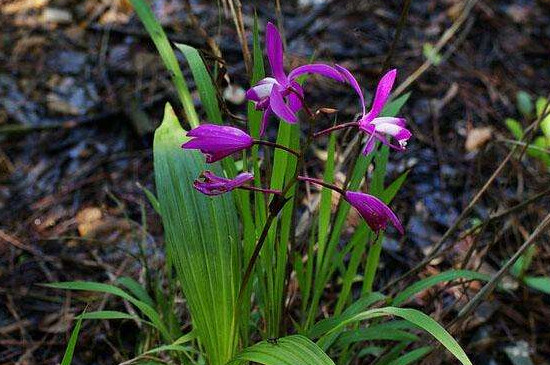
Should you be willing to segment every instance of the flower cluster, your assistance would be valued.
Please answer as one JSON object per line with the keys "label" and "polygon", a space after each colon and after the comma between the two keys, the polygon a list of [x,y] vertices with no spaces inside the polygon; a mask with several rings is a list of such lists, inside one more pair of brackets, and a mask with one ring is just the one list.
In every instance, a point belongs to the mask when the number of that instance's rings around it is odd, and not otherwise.
{"label": "flower cluster", "polygon": [[[411,133],[406,127],[406,122],[404,118],[384,117],[380,116],[389,98],[397,74],[397,70],[391,70],[383,76],[378,85],[371,108],[367,112],[366,103],[362,91],[357,81],[350,71],[339,65],[332,66],[318,63],[297,67],[287,75],[283,66],[283,44],[277,28],[269,22],[266,28],[266,48],[272,76],[263,79],[246,92],[247,99],[253,102],[257,110],[263,111],[260,137],[264,132],[269,119],[273,114],[287,123],[298,123],[297,112],[306,107],[304,97],[304,89],[297,81],[298,77],[305,74],[317,74],[350,85],[359,96],[361,107],[361,116],[355,121],[338,125],[329,129],[315,133],[316,137],[344,128],[357,128],[366,135],[366,142],[362,153],[367,154],[374,150],[376,140],[396,150],[404,150]],[[235,153],[249,148],[256,144],[263,144],[284,149],[298,155],[299,153],[271,142],[253,139],[250,135],[237,128],[210,124],[204,124],[187,133],[191,139],[181,146],[185,149],[198,149],[204,154],[208,163],[215,162]],[[389,207],[376,197],[361,192],[347,191],[313,178],[297,176],[295,180],[318,184],[332,189],[340,193],[347,202],[355,208],[375,233],[385,229],[390,222],[399,232],[403,233],[403,228],[399,220]],[[216,176],[211,171],[204,171],[194,184],[195,188],[202,193],[209,195],[218,195],[238,188],[261,191],[271,194],[281,194],[281,192],[246,185],[254,178],[252,174],[245,172],[231,179]]]}

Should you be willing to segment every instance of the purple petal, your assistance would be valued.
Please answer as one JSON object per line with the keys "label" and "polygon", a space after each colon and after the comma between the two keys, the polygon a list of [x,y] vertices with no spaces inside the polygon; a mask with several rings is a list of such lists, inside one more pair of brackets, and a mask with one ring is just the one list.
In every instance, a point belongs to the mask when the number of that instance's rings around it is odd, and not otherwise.
{"label": "purple petal", "polygon": [[274,78],[269,77],[261,80],[254,86],[246,91],[246,96],[247,100],[252,100],[250,101],[258,102],[265,98],[269,96],[271,92],[273,84],[277,82]]}
{"label": "purple petal", "polygon": [[377,233],[387,227],[388,222],[391,222],[402,235],[404,232],[403,226],[397,217],[389,207],[379,199],[371,195],[358,192],[351,192],[349,191],[345,193],[345,198],[360,214],[372,230]]}
{"label": "purple petal", "polygon": [[210,196],[223,194],[243,185],[253,179],[253,175],[247,172],[239,174],[233,179],[229,179],[217,176],[210,171],[204,171],[193,183],[195,189],[204,194]]}
{"label": "purple petal", "polygon": [[369,123],[371,123],[375,125],[382,124],[393,124],[401,127],[405,127],[406,125],[406,119],[402,118],[388,117],[379,117],[377,118],[376,118]]}
{"label": "purple petal", "polygon": [[389,98],[397,73],[397,69],[393,69],[388,72],[383,76],[378,85],[374,99],[371,109],[367,115],[367,120],[371,120],[377,117],[382,111]]}
{"label": "purple petal", "polygon": [[266,27],[266,42],[267,56],[274,76],[277,81],[283,85],[287,83],[287,78],[284,71],[283,64],[283,45],[280,34],[275,26],[269,21]]}
{"label": "purple petal", "polygon": [[325,64],[307,64],[309,65],[304,65],[296,68],[290,72],[289,76],[289,80],[294,80],[301,75],[306,74],[317,74],[321,75],[325,77],[331,78],[337,81],[342,82],[346,81],[342,74],[334,68]]}
{"label": "purple petal", "polygon": [[301,109],[303,105],[302,104],[302,98],[304,97],[304,93],[303,89],[297,82],[293,81],[291,82],[291,86],[301,97],[301,98],[293,92],[291,92],[288,96],[289,106],[291,110],[295,113]]}
{"label": "purple petal", "polygon": [[263,136],[267,127],[268,122],[270,117],[272,113],[273,114],[271,107],[267,106],[269,107],[264,111],[264,113],[262,117],[260,129],[260,136]]}
{"label": "purple petal", "polygon": [[369,134],[366,142],[363,151],[362,150],[363,155],[367,155],[371,153],[374,150],[375,146],[375,135],[373,134]]}
{"label": "purple petal", "polygon": [[297,118],[293,111],[289,107],[285,102],[283,97],[278,86],[279,85],[274,85],[270,97],[270,104],[271,108],[276,115],[287,122],[292,124],[297,122]]}
{"label": "purple petal", "polygon": [[362,115],[366,115],[366,109],[363,92],[362,91],[357,81],[350,71],[343,67],[337,64],[336,63],[335,68],[339,70],[345,78],[346,80],[352,87],[355,90],[359,97],[362,109]]}

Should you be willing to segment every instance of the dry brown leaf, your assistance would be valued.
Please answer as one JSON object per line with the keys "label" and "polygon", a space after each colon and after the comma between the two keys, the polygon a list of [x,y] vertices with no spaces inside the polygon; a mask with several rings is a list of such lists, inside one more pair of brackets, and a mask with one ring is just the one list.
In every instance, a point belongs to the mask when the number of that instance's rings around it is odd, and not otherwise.
{"label": "dry brown leaf", "polygon": [[479,128],[475,128],[469,131],[466,141],[465,145],[466,151],[470,152],[478,150],[486,144],[492,137],[492,127],[481,127]]}

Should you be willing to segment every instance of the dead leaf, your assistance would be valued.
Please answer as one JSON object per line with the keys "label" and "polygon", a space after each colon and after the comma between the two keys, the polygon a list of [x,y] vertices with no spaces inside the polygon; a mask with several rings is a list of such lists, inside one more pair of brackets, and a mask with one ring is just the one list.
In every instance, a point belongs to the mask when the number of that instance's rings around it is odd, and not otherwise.
{"label": "dead leaf", "polygon": [[492,135],[492,127],[481,127],[479,128],[475,128],[469,131],[466,141],[465,145],[466,151],[470,152],[478,150],[482,147],[491,139]]}
{"label": "dead leaf", "polygon": [[100,226],[103,215],[101,210],[96,207],[89,207],[83,209],[77,213],[76,217],[76,221],[78,225],[78,231],[81,236],[87,236],[96,230]]}

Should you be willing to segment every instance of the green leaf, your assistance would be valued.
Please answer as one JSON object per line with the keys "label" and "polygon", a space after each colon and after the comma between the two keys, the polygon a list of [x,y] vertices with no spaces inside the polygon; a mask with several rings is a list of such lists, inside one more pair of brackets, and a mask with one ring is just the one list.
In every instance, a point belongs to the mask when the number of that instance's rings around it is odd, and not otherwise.
{"label": "green leaf", "polygon": [[516,120],[511,118],[506,118],[505,123],[508,129],[517,140],[521,140],[523,137],[524,133],[522,125]]}
{"label": "green leaf", "polygon": [[194,106],[192,98],[172,47],[164,31],[159,23],[155,18],[151,8],[145,0],[130,0],[131,3],[154,43],[166,67],[169,71],[188,120],[189,123],[193,129],[199,125],[199,119]]}
{"label": "green leaf", "polygon": [[222,124],[222,117],[219,106],[216,91],[209,73],[197,49],[184,44],[176,44],[176,46],[183,54],[189,64],[197,89],[198,89],[201,101],[209,122],[218,124]]}
{"label": "green leaf", "polygon": [[399,306],[404,303],[416,294],[424,290],[440,283],[460,279],[487,281],[491,280],[491,276],[473,271],[465,270],[449,270],[433,276],[420,280],[399,293],[394,299],[392,305]]}
{"label": "green leaf", "polygon": [[129,277],[121,277],[116,280],[116,282],[130,291],[130,293],[143,302],[151,306],[152,307],[156,307],[153,300],[142,285],[133,279]]}
{"label": "green leaf", "polygon": [[385,106],[381,113],[381,116],[386,117],[395,117],[400,111],[406,102],[407,102],[411,95],[411,92],[408,92],[392,100],[388,103]]}
{"label": "green leaf", "polygon": [[73,359],[75,348],[77,343],[78,337],[82,324],[82,318],[79,318],[72,332],[67,345],[63,358],[61,362],[61,365],[70,365]]}
{"label": "green leaf", "polygon": [[156,197],[150,190],[138,183],[138,187],[144,192],[151,205],[155,211],[156,213],[160,215],[160,205],[157,198]]}
{"label": "green leaf", "polygon": [[407,365],[412,364],[423,358],[433,350],[433,348],[429,346],[424,346],[411,351],[404,355],[388,363],[388,365]]}
{"label": "green leaf", "polygon": [[518,109],[522,115],[526,118],[528,118],[533,112],[534,107],[533,104],[532,100],[530,96],[527,92],[523,91],[519,91],[516,95],[516,100]]}
{"label": "green leaf", "polygon": [[536,104],[537,117],[540,117],[544,114],[542,113],[547,114],[545,118],[541,121],[540,127],[544,135],[548,138],[550,138],[550,106],[545,110],[544,110],[548,103],[547,99],[543,97],[541,97],[537,99]]}
{"label": "green leaf", "polygon": [[208,364],[223,365],[232,358],[238,344],[238,332],[234,320],[236,299],[240,277],[239,246],[241,238],[239,232],[236,207],[231,193],[213,197],[202,195],[193,188],[193,182],[203,170],[211,170],[216,174],[221,175],[222,171],[219,164],[205,164],[203,155],[195,151],[183,151],[180,147],[184,139],[185,132],[181,127],[170,105],[166,104],[164,120],[155,133],[154,142],[154,158],[155,180],[165,232],[167,255],[175,268],[190,311],[194,329],[208,356]]}
{"label": "green leaf", "polygon": [[389,341],[402,341],[413,342],[419,339],[417,335],[398,329],[384,328],[384,324],[365,328],[360,328],[355,330],[343,332],[339,337],[336,343],[336,346],[343,348],[352,344],[363,341],[380,341],[384,340]]}
{"label": "green leaf", "polygon": [[101,320],[124,319],[130,319],[135,320],[140,318],[134,315],[129,314],[124,312],[116,311],[96,311],[94,312],[84,313],[77,317],[77,319],[86,319]]}
{"label": "green leaf", "polygon": [[331,331],[336,331],[352,323],[384,316],[398,316],[416,325],[432,335],[436,339],[460,361],[463,365],[472,365],[472,364],[465,352],[456,341],[445,329],[429,316],[417,310],[392,307],[386,307],[382,308],[372,309],[358,314],[353,317],[343,321],[335,328]]}
{"label": "green leaf", "polygon": [[270,341],[263,341],[245,349],[234,358],[230,364],[250,361],[261,364],[268,365],[334,365],[334,362],[314,343],[306,337],[299,335],[293,335]]}
{"label": "green leaf", "polygon": [[[319,252],[319,256],[318,260],[322,261],[322,254],[324,251],[324,247],[326,243],[330,223],[332,202],[332,190],[324,187],[323,186],[321,194],[321,199],[319,207],[318,238]],[[335,157],[336,136],[333,132],[330,136],[327,151],[327,160],[325,164],[324,178],[324,182],[329,183],[333,183],[334,179]]]}
{"label": "green leaf", "polygon": [[106,293],[112,294],[128,301],[137,307],[151,322],[156,329],[163,335],[164,339],[171,342],[173,340],[172,336],[158,313],[149,305],[137,299],[116,286],[102,283],[88,282],[77,281],[73,282],[66,282],[43,284],[42,285],[47,287],[59,289],[88,291]]}
{"label": "green leaf", "polygon": [[523,280],[526,285],[534,289],[547,294],[550,294],[550,277],[536,277],[528,276],[523,278]]}
{"label": "green leaf", "polygon": [[433,45],[429,43],[425,43],[424,45],[423,43],[423,53],[424,57],[434,65],[437,66],[441,63],[442,59],[441,55],[436,51]]}

